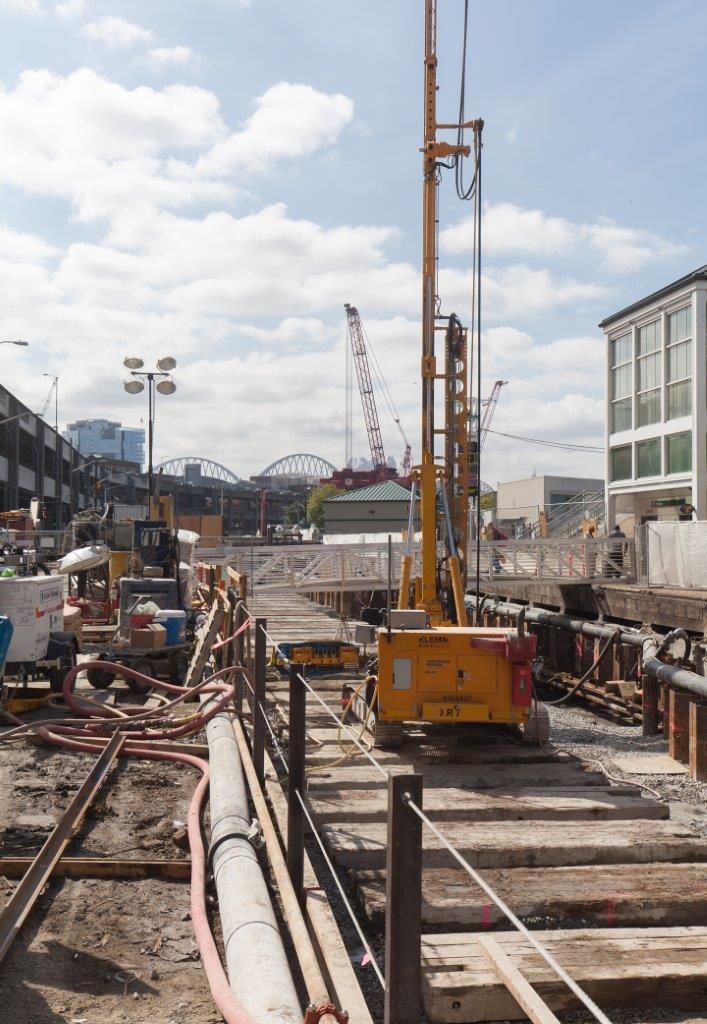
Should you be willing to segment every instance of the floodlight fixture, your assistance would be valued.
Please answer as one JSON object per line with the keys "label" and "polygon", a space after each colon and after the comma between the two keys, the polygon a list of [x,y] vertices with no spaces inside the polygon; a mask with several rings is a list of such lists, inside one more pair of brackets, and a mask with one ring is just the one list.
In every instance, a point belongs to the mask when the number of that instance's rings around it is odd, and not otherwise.
{"label": "floodlight fixture", "polygon": [[171,355],[158,359],[156,364],[158,369],[162,372],[169,372],[176,368],[177,362]]}
{"label": "floodlight fixture", "polygon": [[123,361],[124,367],[130,370],[138,370],[142,368],[144,364],[144,362],[141,358],[137,357],[126,357]]}
{"label": "floodlight fixture", "polygon": [[123,384],[124,389],[127,393],[135,395],[141,393],[144,389],[144,384],[142,380],[134,378],[126,379]]}

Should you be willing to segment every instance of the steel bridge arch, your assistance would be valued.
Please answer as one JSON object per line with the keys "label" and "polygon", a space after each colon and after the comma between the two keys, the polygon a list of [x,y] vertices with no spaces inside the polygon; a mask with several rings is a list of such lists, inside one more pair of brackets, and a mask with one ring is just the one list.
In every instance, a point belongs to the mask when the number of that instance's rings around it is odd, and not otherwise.
{"label": "steel bridge arch", "polygon": [[192,457],[180,457],[167,460],[159,464],[155,469],[162,469],[170,475],[184,477],[186,465],[199,464],[204,478],[208,480],[214,480],[220,483],[242,483],[241,478],[226,467],[210,459],[196,456]]}
{"label": "steel bridge arch", "polygon": [[260,477],[277,476],[304,477],[308,479],[317,479],[330,476],[338,468],[322,457],[306,453],[294,453],[277,460],[264,469],[259,475]]}

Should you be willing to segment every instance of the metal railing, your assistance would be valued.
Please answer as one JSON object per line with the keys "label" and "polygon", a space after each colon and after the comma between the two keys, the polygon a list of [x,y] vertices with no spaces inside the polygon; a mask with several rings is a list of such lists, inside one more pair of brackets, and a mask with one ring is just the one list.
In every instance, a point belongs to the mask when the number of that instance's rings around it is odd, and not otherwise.
{"label": "metal railing", "polygon": [[[626,539],[617,542],[614,537],[598,538],[541,538],[525,540],[482,541],[480,555],[480,575],[483,580],[493,581],[504,580],[550,581],[566,583],[607,582],[633,582],[635,578],[635,550],[633,541]],[[470,580],[476,575],[476,550],[470,550],[468,573]]]}
{"label": "metal railing", "polygon": [[[480,574],[484,580],[537,580],[577,583],[611,581],[633,582],[635,578],[635,551],[633,541],[625,540],[618,543],[615,538],[548,538],[525,540],[481,541]],[[259,549],[255,552],[244,551],[233,557],[230,563],[239,571],[251,574],[255,589],[288,589],[305,593],[332,590],[351,592],[388,589],[388,546],[361,544],[306,548]],[[395,586],[400,578],[404,544],[392,544],[391,576]],[[469,552],[468,577],[472,580],[476,572],[476,549],[472,544]],[[420,573],[420,551],[417,545],[413,550],[413,576]]]}
{"label": "metal railing", "polygon": [[[567,538],[578,535],[583,520],[594,519],[600,527],[605,522],[605,497],[603,491],[584,491],[563,503],[545,506],[547,526],[550,537]],[[540,536],[540,523],[534,520],[518,531],[515,539],[533,539]]]}

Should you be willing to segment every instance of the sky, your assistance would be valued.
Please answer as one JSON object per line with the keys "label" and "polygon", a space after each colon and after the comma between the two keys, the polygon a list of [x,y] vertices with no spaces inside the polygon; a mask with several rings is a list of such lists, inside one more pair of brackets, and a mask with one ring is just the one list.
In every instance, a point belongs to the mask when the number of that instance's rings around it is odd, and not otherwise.
{"label": "sky", "polygon": [[[422,0],[4,0],[0,0],[0,339],[27,339],[29,347],[2,346],[2,383],[36,411],[45,403],[48,372],[60,375],[60,427],[75,418],[101,416],[137,426],[146,413],[146,398],[124,393],[122,359],[137,354],[151,367],[161,355],[177,358],[175,395],[157,399],[156,458],[211,457],[245,478],[291,452],[312,452],[342,466],[345,449],[345,301],[357,305],[416,457],[419,453]],[[486,394],[495,379],[507,379],[485,450],[481,475],[490,484],[538,473],[603,476],[604,427],[602,318],[707,261],[703,181],[707,142],[702,126],[707,5],[698,0],[598,0],[570,5],[563,0],[471,0],[466,111],[485,120],[483,170],[482,369]],[[470,317],[471,211],[445,176],[440,203],[440,292],[444,309]],[[439,118],[452,121],[458,101],[463,0],[439,0]],[[403,443],[382,400],[378,401],[386,453],[399,459]],[[354,454],[367,456],[363,413],[354,401]],[[504,433],[589,447],[573,451],[515,440]]]}

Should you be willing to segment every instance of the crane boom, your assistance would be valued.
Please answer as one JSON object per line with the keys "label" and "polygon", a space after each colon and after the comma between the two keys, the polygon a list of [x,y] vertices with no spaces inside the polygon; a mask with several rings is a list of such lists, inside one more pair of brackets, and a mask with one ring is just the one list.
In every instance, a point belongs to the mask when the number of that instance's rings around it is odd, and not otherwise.
{"label": "crane boom", "polygon": [[491,394],[488,399],[484,404],[484,410],[482,416],[480,431],[481,433],[481,444],[482,450],[491,425],[499,399],[501,388],[509,382],[498,379],[494,384]]}
{"label": "crane boom", "polygon": [[363,409],[366,428],[374,471],[386,467],[386,461],[380,426],[372,383],[368,356],[362,324],[357,308],[347,302],[345,306],[352,353]]}

